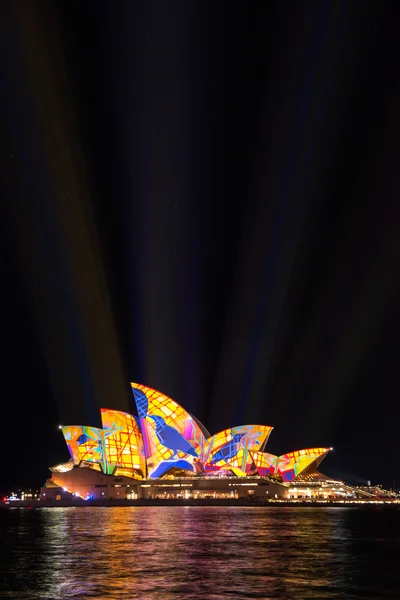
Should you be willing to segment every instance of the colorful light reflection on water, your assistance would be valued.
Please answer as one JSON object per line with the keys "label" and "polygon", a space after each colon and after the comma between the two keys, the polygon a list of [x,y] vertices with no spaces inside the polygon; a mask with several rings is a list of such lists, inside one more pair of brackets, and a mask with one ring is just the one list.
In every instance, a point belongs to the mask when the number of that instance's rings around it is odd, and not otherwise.
{"label": "colorful light reflection on water", "polygon": [[400,587],[398,560],[400,549],[400,509],[309,508],[195,507],[128,507],[99,508],[89,507],[1,511],[0,516],[0,597],[16,599],[90,599],[207,600],[240,598],[246,600],[251,598],[297,600],[397,598]]}

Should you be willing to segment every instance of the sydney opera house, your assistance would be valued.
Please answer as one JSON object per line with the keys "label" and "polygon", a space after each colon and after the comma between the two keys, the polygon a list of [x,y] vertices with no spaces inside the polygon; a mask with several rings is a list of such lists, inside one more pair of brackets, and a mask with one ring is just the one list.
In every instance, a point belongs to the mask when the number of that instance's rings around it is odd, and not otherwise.
{"label": "sydney opera house", "polygon": [[69,461],[50,468],[52,475],[41,492],[42,499],[60,499],[65,492],[86,499],[187,498],[237,498],[250,496],[276,498],[295,498],[299,491],[323,495],[322,483],[329,479],[318,472],[318,467],[331,448],[302,449],[279,456],[266,452],[266,446],[273,427],[265,425],[248,425],[236,426],[212,435],[196,418],[168,396],[141,384],[131,383],[137,410],[137,416],[115,410],[101,409],[102,428],[78,425],[64,426],[62,430],[70,455]]}

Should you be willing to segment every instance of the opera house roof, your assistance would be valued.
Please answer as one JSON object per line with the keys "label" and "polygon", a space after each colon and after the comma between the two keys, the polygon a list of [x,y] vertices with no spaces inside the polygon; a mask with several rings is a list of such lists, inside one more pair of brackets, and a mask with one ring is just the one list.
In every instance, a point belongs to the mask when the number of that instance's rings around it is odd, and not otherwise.
{"label": "opera house roof", "polygon": [[197,419],[170,397],[142,384],[131,383],[138,416],[111,409],[101,409],[102,428],[86,426],[64,426],[62,430],[74,466],[88,467],[108,474],[129,476],[137,479],[156,478],[178,474],[189,476],[214,475],[221,477],[234,475],[241,477],[258,475],[275,479],[282,482],[290,482],[302,475],[314,472],[331,448],[317,448],[298,450],[279,456],[264,451],[273,427],[265,425],[245,425],[233,427],[212,435],[207,430]]}

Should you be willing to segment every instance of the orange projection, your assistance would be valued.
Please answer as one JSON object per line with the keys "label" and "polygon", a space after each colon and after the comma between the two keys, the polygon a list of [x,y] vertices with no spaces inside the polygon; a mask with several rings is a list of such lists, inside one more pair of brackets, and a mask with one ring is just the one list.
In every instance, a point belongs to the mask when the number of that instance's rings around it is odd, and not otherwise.
{"label": "orange projection", "polygon": [[135,418],[127,413],[115,410],[105,409],[101,409],[101,413],[103,429],[107,431],[108,434],[105,441],[106,456],[108,464],[120,467],[128,472],[130,471],[137,471],[136,475],[146,476],[146,463],[144,453],[142,436],[137,422]]}
{"label": "orange projection", "polygon": [[285,482],[293,481],[302,473],[316,468],[330,450],[324,447],[299,450],[278,456],[264,452],[272,427],[264,425],[245,425],[229,428],[211,436],[201,423],[170,397],[147,386],[131,383],[137,409],[138,417],[113,409],[101,409],[103,429],[84,426],[67,426],[62,429],[74,466],[91,466],[107,474],[121,474],[135,478],[156,478],[185,473],[200,476],[207,476],[219,471],[222,476],[234,474],[239,477],[257,474],[261,477],[270,477]]}

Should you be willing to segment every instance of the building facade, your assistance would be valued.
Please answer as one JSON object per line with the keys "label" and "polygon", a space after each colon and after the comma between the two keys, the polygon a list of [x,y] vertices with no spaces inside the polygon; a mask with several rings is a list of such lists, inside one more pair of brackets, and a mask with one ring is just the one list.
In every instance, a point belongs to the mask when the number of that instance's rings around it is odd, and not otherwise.
{"label": "building facade", "polygon": [[61,491],[75,494],[85,499],[121,499],[178,497],[187,498],[205,497],[238,498],[245,496],[286,498],[294,483],[312,479],[320,463],[331,449],[324,447],[294,451],[278,456],[264,451],[273,427],[266,425],[248,425],[236,426],[211,435],[201,423],[176,402],[164,394],[141,384],[131,383],[138,416],[114,410],[101,409],[102,428],[79,425],[61,427],[70,455],[69,462],[51,467],[52,477],[41,493],[45,497],[61,495]]}

